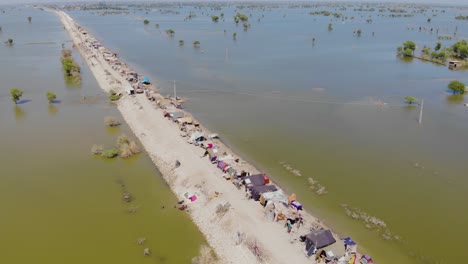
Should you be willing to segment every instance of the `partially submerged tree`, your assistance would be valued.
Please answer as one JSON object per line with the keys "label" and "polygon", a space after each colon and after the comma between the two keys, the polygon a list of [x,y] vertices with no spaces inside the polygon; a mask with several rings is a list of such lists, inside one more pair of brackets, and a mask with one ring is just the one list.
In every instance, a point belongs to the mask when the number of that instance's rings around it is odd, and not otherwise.
{"label": "partially submerged tree", "polygon": [[237,36],[237,34],[235,31],[233,34],[233,40],[236,40]]}
{"label": "partially submerged tree", "polygon": [[47,91],[46,94],[47,100],[48,98],[49,103],[52,103],[57,97],[55,93],[51,91]]}
{"label": "partially submerged tree", "polygon": [[179,40],[179,46],[183,46],[184,44],[184,40]]}
{"label": "partially submerged tree", "polygon": [[464,94],[466,92],[466,88],[465,84],[459,81],[453,81],[449,83],[448,86],[449,89],[452,90],[453,94]]}
{"label": "partially submerged tree", "polygon": [[142,22],[146,25],[147,25],[151,22],[147,19],[146,19]]}
{"label": "partially submerged tree", "polygon": [[11,98],[14,103],[17,104],[23,94],[23,90],[21,90],[17,88],[12,88],[10,91]]}
{"label": "partially submerged tree", "polygon": [[412,56],[413,54],[413,50],[412,50],[408,48],[406,49],[405,49],[403,54],[406,56]]}
{"label": "partially submerged tree", "polygon": [[418,102],[419,100],[417,98],[409,96],[405,96],[407,97],[404,97],[405,102],[410,105],[411,105]]}
{"label": "partially submerged tree", "polygon": [[32,17],[30,15],[28,18],[28,22],[31,23],[32,21]]}
{"label": "partially submerged tree", "polygon": [[168,35],[172,37],[173,35],[174,37],[175,31],[172,29],[167,29],[166,32]]}
{"label": "partially submerged tree", "polygon": [[456,56],[462,59],[467,59],[468,57],[468,43],[466,40],[462,40],[457,42],[452,46],[452,49],[455,54],[456,52]]}
{"label": "partially submerged tree", "polygon": [[329,23],[328,26],[328,31],[332,31],[333,30],[333,26],[332,23]]}
{"label": "partially submerged tree", "polygon": [[200,46],[200,41],[197,40],[193,42],[193,46],[197,48]]}
{"label": "partially submerged tree", "polygon": [[212,15],[211,18],[213,22],[218,22],[219,18],[218,16],[214,15]]}
{"label": "partially submerged tree", "polygon": [[362,33],[362,30],[360,29],[359,28],[356,32],[357,36],[360,37]]}
{"label": "partially submerged tree", "polygon": [[13,39],[9,38],[5,43],[10,46],[13,45],[14,42]]}
{"label": "partially submerged tree", "polygon": [[416,44],[412,41],[407,41],[403,43],[403,48],[404,50],[409,49],[413,51],[413,53],[416,49]]}

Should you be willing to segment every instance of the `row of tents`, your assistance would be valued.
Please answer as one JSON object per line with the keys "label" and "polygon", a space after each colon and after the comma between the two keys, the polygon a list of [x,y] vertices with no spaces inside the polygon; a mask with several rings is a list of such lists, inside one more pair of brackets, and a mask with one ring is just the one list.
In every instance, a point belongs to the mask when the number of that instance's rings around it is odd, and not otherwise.
{"label": "row of tents", "polygon": [[[208,157],[211,162],[216,165],[219,170],[223,172],[224,177],[238,184],[243,185],[253,200],[258,201],[266,208],[270,208],[266,205],[276,204],[280,204],[289,210],[297,211],[302,210],[302,206],[297,200],[294,194],[288,197],[281,190],[271,183],[269,177],[264,173],[251,175],[243,171],[240,174],[234,167],[239,160],[225,153],[220,154],[213,139],[218,138],[217,134],[206,135],[198,126],[195,126],[192,118],[179,111],[172,112],[164,110],[163,115],[174,122],[178,123],[183,131],[186,133],[187,142],[201,147],[205,149],[203,157]],[[301,236],[301,240],[305,243],[305,252],[307,256],[315,255],[319,259],[326,263],[336,261],[333,263],[356,263],[358,257],[353,257],[353,262],[342,262],[344,258],[338,258],[335,253],[339,256],[346,252],[350,254],[355,254],[357,249],[357,244],[350,238],[343,239],[340,246],[330,230],[324,229],[311,230],[312,231],[304,236]],[[364,264],[373,263],[373,260],[368,256],[360,258],[359,262]],[[271,215],[271,220],[276,219],[274,215]]]}

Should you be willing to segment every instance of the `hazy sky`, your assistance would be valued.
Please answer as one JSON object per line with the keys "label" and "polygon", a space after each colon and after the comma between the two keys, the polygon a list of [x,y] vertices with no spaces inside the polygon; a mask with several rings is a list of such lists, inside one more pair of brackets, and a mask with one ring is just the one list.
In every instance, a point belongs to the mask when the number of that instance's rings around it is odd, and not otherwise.
{"label": "hazy sky", "polygon": [[[371,3],[374,2],[378,3],[383,2],[394,2],[415,3],[434,3],[447,4],[464,5],[468,5],[468,0],[366,0],[362,1],[356,0],[340,0],[337,2],[367,2]],[[29,3],[43,3],[60,2],[64,3],[77,2],[101,2],[104,0],[0,0],[0,4]],[[149,0],[145,1],[139,0],[135,0],[135,2],[171,2],[171,0]],[[122,0],[107,0],[104,2],[122,2]],[[338,1],[319,0],[317,1],[324,2],[336,2]],[[230,2],[238,2],[235,0],[229,0]],[[180,2],[186,2],[183,0],[177,0]],[[125,2],[130,2],[133,0],[128,0]],[[295,0],[290,0],[287,2],[292,2]],[[300,2],[305,2],[304,0],[300,0]],[[191,2],[195,0],[190,0]],[[275,0],[280,2],[280,0]]]}

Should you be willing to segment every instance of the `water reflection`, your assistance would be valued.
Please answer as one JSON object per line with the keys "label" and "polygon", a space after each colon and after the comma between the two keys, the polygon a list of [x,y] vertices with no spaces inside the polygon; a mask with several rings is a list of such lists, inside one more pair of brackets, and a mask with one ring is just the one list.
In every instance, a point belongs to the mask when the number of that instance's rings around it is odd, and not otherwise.
{"label": "water reflection", "polygon": [[112,135],[110,136],[114,136],[118,134],[120,130],[119,126],[106,126],[106,130],[107,134]]}
{"label": "water reflection", "polygon": [[25,119],[26,115],[26,113],[23,108],[17,105],[14,106],[15,120],[19,121]]}
{"label": "water reflection", "polygon": [[54,116],[58,113],[58,109],[56,105],[52,103],[51,102],[48,106],[48,111],[49,115]]}
{"label": "water reflection", "polygon": [[458,104],[464,101],[464,96],[459,94],[454,94],[447,96],[447,101],[451,104]]}
{"label": "water reflection", "polygon": [[412,57],[400,55],[396,56],[399,58],[401,62],[406,63],[410,63],[412,62],[414,58]]}

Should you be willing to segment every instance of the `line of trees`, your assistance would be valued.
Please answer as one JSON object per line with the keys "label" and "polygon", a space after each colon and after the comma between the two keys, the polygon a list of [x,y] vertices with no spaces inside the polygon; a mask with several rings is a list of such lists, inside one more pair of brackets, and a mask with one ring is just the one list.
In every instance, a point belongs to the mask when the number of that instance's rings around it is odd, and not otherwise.
{"label": "line of trees", "polygon": [[66,49],[62,49],[62,55],[61,59],[62,65],[66,79],[71,80],[73,83],[78,84],[81,82],[81,77],[80,72],[81,70],[79,65],[73,59],[71,50]]}
{"label": "line of trees", "polygon": [[[425,46],[421,51],[423,57],[426,57],[432,59],[437,62],[442,63],[449,57],[461,59],[465,60],[468,59],[468,43],[466,40],[462,40],[455,43],[449,47],[443,48],[441,42],[437,42],[433,50],[429,47]],[[408,40],[398,47],[397,50],[399,54],[403,54],[405,56],[414,56],[414,53],[417,47],[413,41]]]}

